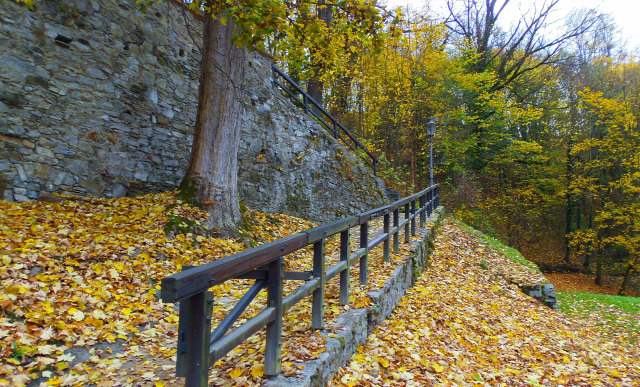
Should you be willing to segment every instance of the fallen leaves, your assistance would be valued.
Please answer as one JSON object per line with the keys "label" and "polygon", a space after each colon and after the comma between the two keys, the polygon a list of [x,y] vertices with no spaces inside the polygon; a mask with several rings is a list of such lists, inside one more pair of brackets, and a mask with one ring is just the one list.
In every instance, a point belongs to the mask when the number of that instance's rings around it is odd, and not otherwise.
{"label": "fallen leaves", "polygon": [[445,222],[429,269],[406,294],[390,320],[378,327],[353,357],[348,367],[341,368],[330,385],[499,385],[518,386],[541,385],[636,385],[640,384],[639,345],[622,343],[611,339],[601,327],[555,312],[520,292],[517,284],[543,279],[540,274],[503,257],[496,251],[489,249],[451,223]]}
{"label": "fallen leaves", "polygon": [[[184,264],[201,264],[246,249],[242,242],[185,234],[170,236],[163,232],[170,219],[185,219],[192,224],[200,224],[207,218],[207,213],[181,204],[172,192],[117,200],[89,199],[81,201],[14,203],[0,202],[0,331],[0,384],[23,385],[34,379],[47,380],[50,385],[74,385],[121,378],[115,385],[136,384],[171,378],[175,362],[175,335],[178,319],[173,305],[162,303],[157,297],[160,279],[179,271]],[[307,222],[286,216],[253,213],[257,227],[251,236],[258,240],[269,241],[312,226]],[[160,370],[164,363],[135,365],[138,356],[152,356],[166,360],[170,366],[167,370]],[[124,361],[141,370],[132,380],[130,375],[120,375]],[[88,360],[77,362],[75,354],[78,350],[86,352]]]}

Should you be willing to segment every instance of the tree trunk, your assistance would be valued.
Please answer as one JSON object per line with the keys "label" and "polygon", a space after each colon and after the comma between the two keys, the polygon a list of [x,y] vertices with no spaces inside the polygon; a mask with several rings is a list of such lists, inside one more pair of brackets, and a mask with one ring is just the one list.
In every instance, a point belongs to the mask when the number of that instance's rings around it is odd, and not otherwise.
{"label": "tree trunk", "polygon": [[630,284],[631,280],[632,277],[635,271],[634,268],[634,261],[630,262],[625,273],[624,279],[619,291],[618,295],[622,296],[626,296],[627,294],[627,290]]}
{"label": "tree trunk", "polygon": [[573,158],[571,154],[572,146],[572,142],[570,138],[566,152],[567,156],[566,179],[567,189],[566,196],[565,231],[565,256],[564,260],[566,264],[571,264],[570,234],[575,231],[573,227],[574,207],[574,200],[570,190],[570,185],[573,174]]}
{"label": "tree trunk", "polygon": [[[590,267],[594,253],[591,247],[593,242],[588,242],[587,246],[587,252],[585,256],[585,259],[583,263],[583,267],[588,271],[590,271]],[[589,198],[589,207],[588,230],[592,230],[594,226],[594,215],[593,204],[594,206],[592,195]]]}
{"label": "tree trunk", "polygon": [[603,286],[604,282],[603,273],[603,261],[602,263],[603,258],[599,248],[596,254],[596,273],[595,284],[599,286]]}
{"label": "tree trunk", "polygon": [[[312,54],[312,58],[311,58],[313,74],[311,79],[309,79],[307,87],[307,92],[311,98],[315,100],[320,106],[323,106],[324,83],[321,78],[325,70],[324,64],[322,64],[317,52]],[[323,6],[326,4],[326,0],[318,0],[318,18],[324,22],[328,28],[330,28],[333,17],[332,5]],[[314,107],[313,108],[317,114],[320,114],[320,110]]]}
{"label": "tree trunk", "polygon": [[234,23],[230,20],[224,25],[209,14],[205,18],[203,36],[203,46],[198,108],[192,150],[187,171],[180,188],[182,193],[192,197],[210,214],[206,225],[212,229],[219,229],[222,236],[234,236],[237,231],[237,224],[240,218],[237,182],[238,151],[240,136],[242,111],[241,98],[241,85],[244,78],[245,48],[238,48],[233,38],[236,29]]}

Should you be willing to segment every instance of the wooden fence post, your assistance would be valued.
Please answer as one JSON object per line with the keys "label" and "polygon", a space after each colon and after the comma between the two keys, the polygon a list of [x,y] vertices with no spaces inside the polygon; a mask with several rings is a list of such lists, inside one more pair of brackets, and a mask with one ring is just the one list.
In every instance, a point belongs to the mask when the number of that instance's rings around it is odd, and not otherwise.
{"label": "wooden fence post", "polygon": [[[189,387],[208,386],[209,350],[209,344],[211,333],[211,319],[213,308],[213,292],[206,291],[196,294],[180,302],[178,330],[178,345],[176,365],[176,376],[185,377],[185,385]],[[183,265],[182,272],[195,266]]]}
{"label": "wooden fence post", "polygon": [[416,202],[417,201],[413,200],[411,202],[411,213],[412,217],[411,222],[411,235],[414,236],[416,235],[416,219],[415,215],[416,211]]}
{"label": "wooden fence post", "polygon": [[[368,282],[368,250],[360,259],[360,273],[359,277],[361,285],[366,285]],[[368,249],[368,230],[369,228],[368,221],[360,225],[360,248]]]}
{"label": "wooden fence post", "polygon": [[314,243],[313,273],[313,277],[320,279],[319,287],[313,292],[312,309],[312,329],[324,329],[324,309],[325,273],[325,239],[323,238],[319,241]]}
{"label": "wooden fence post", "polygon": [[383,256],[384,262],[390,262],[390,242],[391,236],[389,235],[390,227],[390,216],[389,212],[384,214],[383,227],[383,232],[387,234],[387,238],[384,240],[383,249]]}
{"label": "wooden fence post", "polygon": [[179,341],[182,341],[185,352],[182,358],[182,362],[177,364],[177,375],[185,377],[185,386],[190,387],[204,387],[208,385],[209,352],[209,344],[211,332],[211,318],[213,303],[213,292],[201,292],[181,301],[180,306],[179,329]]}
{"label": "wooden fence post", "polygon": [[[405,243],[408,243],[410,240],[410,225],[408,221],[407,221],[405,225]],[[404,208],[405,216],[405,220],[408,220],[410,215],[410,207],[409,203],[406,203]]]}
{"label": "wooden fence post", "polygon": [[282,305],[283,291],[284,263],[284,258],[280,257],[267,265],[268,275],[267,280],[268,302],[268,307],[275,307],[275,315],[274,320],[268,323],[266,327],[266,340],[265,351],[264,374],[271,376],[281,373],[281,354],[282,332],[282,323],[283,309]]}
{"label": "wooden fence post", "polygon": [[350,291],[349,287],[350,277],[350,267],[349,263],[350,247],[350,229],[341,232],[340,256],[340,260],[346,262],[346,269],[340,273],[340,305],[349,305],[349,295]]}
{"label": "wooden fence post", "polygon": [[399,226],[399,210],[400,209],[396,208],[393,213],[393,224],[395,231],[393,238],[394,238],[394,253],[397,254],[399,253],[399,232],[400,232],[398,228]]}

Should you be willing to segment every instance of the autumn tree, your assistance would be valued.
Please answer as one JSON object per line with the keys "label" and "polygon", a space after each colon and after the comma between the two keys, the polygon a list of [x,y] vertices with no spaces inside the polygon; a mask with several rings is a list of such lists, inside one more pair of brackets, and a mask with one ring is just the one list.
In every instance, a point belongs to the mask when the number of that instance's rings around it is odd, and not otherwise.
{"label": "autumn tree", "polygon": [[[245,56],[248,47],[264,48],[265,40],[275,42],[274,35],[298,35],[299,20],[290,18],[290,13],[307,14],[314,4],[309,0],[302,0],[295,3],[285,3],[273,0],[239,0],[235,1],[206,0],[192,2],[189,7],[204,14],[204,25],[202,49],[202,61],[195,131],[189,165],[180,188],[181,194],[194,200],[210,214],[207,224],[211,229],[218,229],[223,236],[235,235],[240,215],[237,182],[237,155],[240,137],[242,110],[241,98]],[[329,15],[307,24],[308,29],[320,29],[330,21]],[[358,9],[366,9],[372,16],[371,24],[377,22],[375,9],[365,5],[358,5]],[[337,2],[336,7],[348,8],[350,2]],[[326,14],[330,15],[331,7],[320,7]],[[322,52],[316,54],[321,57]]]}
{"label": "autumn tree", "polygon": [[586,90],[579,93],[583,111],[592,117],[594,126],[598,128],[594,135],[584,138],[573,147],[572,152],[576,157],[576,175],[571,184],[572,190],[577,193],[583,193],[591,198],[589,210],[594,214],[589,226],[575,231],[571,234],[572,244],[577,253],[594,255],[596,268],[596,284],[602,285],[605,272],[625,272],[625,278],[620,293],[624,294],[631,278],[638,271],[638,224],[640,220],[640,162],[637,151],[640,147],[640,136],[637,113],[640,109],[636,95],[640,88],[639,80],[640,66],[632,61],[611,66],[609,79],[619,85],[624,85],[623,93],[607,98],[600,92]]}

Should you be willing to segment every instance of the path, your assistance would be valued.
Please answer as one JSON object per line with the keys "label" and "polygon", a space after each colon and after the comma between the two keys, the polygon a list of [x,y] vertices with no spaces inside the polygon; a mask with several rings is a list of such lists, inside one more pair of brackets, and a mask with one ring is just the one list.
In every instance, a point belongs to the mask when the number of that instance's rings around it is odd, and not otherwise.
{"label": "path", "polygon": [[613,386],[638,385],[640,381],[640,366],[636,363],[640,355],[640,346],[621,343],[614,339],[615,333],[608,333],[593,324],[555,312],[520,292],[519,288],[509,282],[535,281],[537,274],[524,272],[521,268],[486,247],[454,225],[446,222],[438,239],[431,267],[408,293],[390,320],[378,328],[352,358],[350,365],[339,370],[332,385],[392,385],[405,386],[502,384],[511,386],[550,385],[592,386],[597,384]]}

